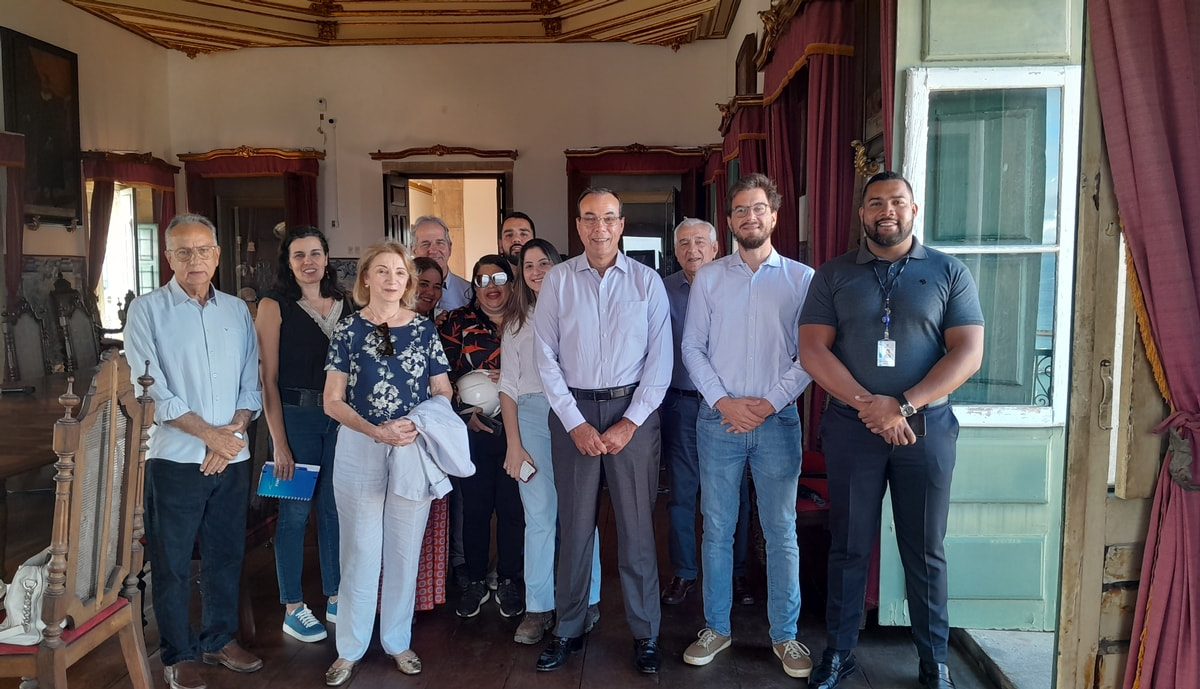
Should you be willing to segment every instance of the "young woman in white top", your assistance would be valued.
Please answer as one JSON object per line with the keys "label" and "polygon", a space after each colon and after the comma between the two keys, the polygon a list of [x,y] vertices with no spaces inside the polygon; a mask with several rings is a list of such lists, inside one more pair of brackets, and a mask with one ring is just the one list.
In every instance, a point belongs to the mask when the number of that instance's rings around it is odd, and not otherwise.
{"label": "young woman in white top", "polygon": [[[501,352],[501,413],[507,437],[507,450],[504,468],[508,475],[518,479],[526,523],[524,537],[524,576],[526,591],[526,613],[514,636],[516,643],[537,644],[554,622],[554,564],[558,504],[554,480],[548,422],[549,407],[534,360],[533,310],[545,274],[562,260],[560,254],[549,241],[534,238],[523,245],[518,267],[521,278],[509,303]],[[600,565],[598,536],[593,561],[586,633],[599,620]],[[535,473],[521,481],[522,467],[527,462]]]}

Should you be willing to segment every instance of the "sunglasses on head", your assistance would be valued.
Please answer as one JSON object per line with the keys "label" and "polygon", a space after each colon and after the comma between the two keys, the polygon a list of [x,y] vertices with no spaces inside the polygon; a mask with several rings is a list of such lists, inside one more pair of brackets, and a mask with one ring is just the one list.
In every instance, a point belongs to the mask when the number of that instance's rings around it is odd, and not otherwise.
{"label": "sunglasses on head", "polygon": [[391,340],[389,327],[387,323],[383,322],[375,326],[375,333],[380,339],[377,348],[378,355],[385,357],[394,355],[394,348]]}
{"label": "sunglasses on head", "polygon": [[482,274],[478,275],[473,279],[476,287],[485,288],[492,284],[498,287],[505,285],[508,281],[508,275],[502,271],[494,274]]}

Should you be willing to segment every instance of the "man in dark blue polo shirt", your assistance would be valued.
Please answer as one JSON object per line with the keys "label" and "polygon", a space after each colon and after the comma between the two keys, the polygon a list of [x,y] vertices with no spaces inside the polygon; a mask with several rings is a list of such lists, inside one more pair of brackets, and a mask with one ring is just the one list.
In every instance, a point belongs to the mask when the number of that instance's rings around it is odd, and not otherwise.
{"label": "man in dark blue polo shirt", "polygon": [[890,488],[914,637],[919,657],[919,682],[928,689],[953,688],[945,662],[948,642],[947,581],[944,544],[958,424],[946,398],[980,368],[983,349],[983,318],[974,281],[962,262],[919,243],[911,233],[917,210],[908,181],[894,172],[881,172],[866,182],[859,213],[866,237],[860,248],[827,262],[816,272],[800,320],[799,356],[803,366],[833,398],[820,423],[829,481],[831,542],[827,607],[827,648],[808,682],[813,689],[834,689],[858,667],[853,652],[857,643],[872,547],[880,532],[881,502],[886,488]]}

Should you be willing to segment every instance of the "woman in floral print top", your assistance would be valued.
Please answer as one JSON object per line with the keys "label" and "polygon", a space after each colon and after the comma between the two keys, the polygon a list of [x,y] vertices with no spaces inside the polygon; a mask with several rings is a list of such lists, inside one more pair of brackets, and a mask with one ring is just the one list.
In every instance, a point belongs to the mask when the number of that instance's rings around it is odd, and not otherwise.
{"label": "woman in floral print top", "polygon": [[371,640],[383,566],[382,596],[379,600],[381,644],[404,674],[419,674],[422,663],[410,647],[419,555],[432,499],[410,500],[389,491],[389,447],[412,444],[417,435],[415,424],[403,415],[435,394],[450,398],[449,366],[433,323],[414,311],[417,285],[413,260],[403,245],[390,242],[370,247],[360,260],[353,295],[365,308],[339,322],[331,338],[326,364],[326,385],[323,396],[326,413],[342,424],[337,440],[333,485],[338,511],[341,546],[341,580],[336,636],[339,657],[326,673],[326,684],[335,687],[348,682]]}
{"label": "woman in floral print top", "polygon": [[[491,595],[485,581],[488,571],[492,514],[497,516],[496,536],[498,556],[497,571],[498,587],[496,593],[501,615],[508,617],[524,614],[523,554],[524,514],[517,484],[503,470],[507,446],[502,424],[489,425],[474,412],[468,419],[471,458],[476,470],[473,476],[457,480],[462,502],[462,542],[468,583],[456,611],[462,618],[475,616]],[[450,312],[439,328],[450,365],[450,380],[455,381],[472,370],[486,370],[496,384],[500,376],[500,348],[504,325],[504,314],[511,296],[513,272],[506,258],[499,255],[485,255],[475,264],[472,274],[474,297],[468,305]]]}

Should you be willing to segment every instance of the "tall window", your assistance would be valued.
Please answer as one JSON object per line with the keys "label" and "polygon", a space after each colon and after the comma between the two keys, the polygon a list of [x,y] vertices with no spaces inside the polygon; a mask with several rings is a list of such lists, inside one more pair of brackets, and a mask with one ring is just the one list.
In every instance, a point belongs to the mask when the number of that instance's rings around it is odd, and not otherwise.
{"label": "tall window", "polygon": [[121,327],[120,311],[127,307],[128,293],[132,291],[136,295],[147,293],[158,286],[158,248],[157,225],[153,220],[152,195],[150,189],[143,187],[140,194],[135,187],[117,185],[115,189],[100,283],[98,289],[102,327],[115,329]]}
{"label": "tall window", "polygon": [[917,124],[907,134],[905,175],[912,183],[920,212],[914,230],[925,244],[956,256],[970,269],[977,283],[987,325],[983,366],[952,398],[963,424],[1014,425],[1059,425],[1065,422],[1066,409],[1079,117],[1079,67],[1027,68],[915,69],[909,72],[909,121]]}

